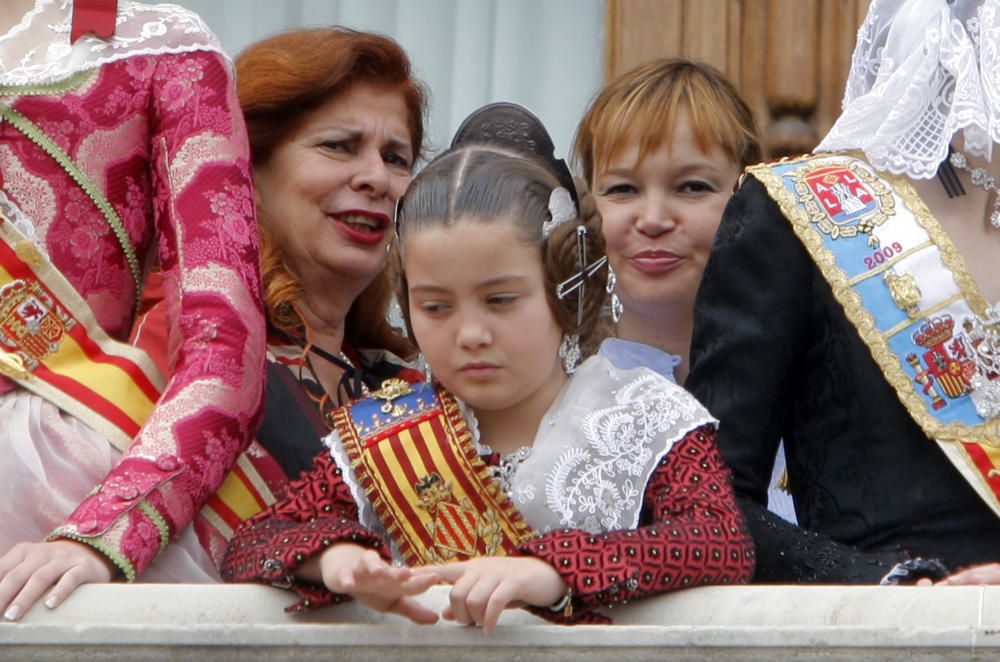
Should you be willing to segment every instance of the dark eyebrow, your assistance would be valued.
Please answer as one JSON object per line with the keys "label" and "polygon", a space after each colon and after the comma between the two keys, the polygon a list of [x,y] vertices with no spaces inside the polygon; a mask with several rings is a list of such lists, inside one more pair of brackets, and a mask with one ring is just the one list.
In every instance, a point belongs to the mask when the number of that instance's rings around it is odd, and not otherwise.
{"label": "dark eyebrow", "polygon": [[597,173],[596,177],[609,176],[634,176],[634,171],[632,168],[622,167],[610,168],[599,173]]}
{"label": "dark eyebrow", "polygon": [[[674,176],[684,176],[692,173],[705,172],[717,173],[721,171],[717,167],[707,162],[699,161],[693,163],[687,164],[672,171]],[[597,177],[608,176],[612,176],[635,177],[635,170],[632,168],[610,168],[598,174]]]}
{"label": "dark eyebrow", "polygon": [[390,149],[402,151],[411,151],[412,147],[410,143],[406,141],[398,139],[393,138],[388,141],[387,145]]}
{"label": "dark eyebrow", "polygon": [[440,286],[425,284],[411,284],[408,289],[412,292],[413,291],[425,292],[432,293],[445,292],[448,290],[445,288]]}
{"label": "dark eyebrow", "polygon": [[363,131],[351,127],[347,125],[332,123],[334,124],[329,124],[319,125],[316,130],[317,133],[333,130],[344,133],[345,135],[345,139],[355,141],[360,139],[363,135]]}
{"label": "dark eyebrow", "polygon": [[[346,140],[354,142],[359,141],[364,136],[364,131],[353,128],[351,126],[340,124],[331,124],[322,128],[325,130],[332,129],[346,133]],[[391,137],[386,144],[389,149],[409,152],[413,150],[410,142],[399,138]]]}
{"label": "dark eyebrow", "polygon": [[696,162],[683,166],[677,170],[677,174],[683,176],[692,173],[704,172],[717,173],[721,172],[718,168],[711,164],[706,162]]}

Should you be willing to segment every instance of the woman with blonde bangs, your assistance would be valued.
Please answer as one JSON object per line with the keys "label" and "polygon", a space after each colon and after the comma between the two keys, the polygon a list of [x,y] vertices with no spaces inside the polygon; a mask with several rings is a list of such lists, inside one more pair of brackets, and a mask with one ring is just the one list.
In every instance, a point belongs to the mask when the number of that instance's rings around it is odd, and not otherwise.
{"label": "woman with blonde bangs", "polygon": [[610,262],[617,279],[612,311],[617,339],[604,347],[615,361],[647,365],[683,383],[688,372],[694,298],[723,210],[743,168],[762,159],[758,128],[751,110],[721,73],[707,65],[681,59],[663,59],[646,64],[615,79],[600,92],[581,121],[574,143],[574,161],[595,195],[602,218]]}
{"label": "woman with blonde bangs", "polygon": [[[706,64],[672,58],[655,61],[620,76],[602,89],[581,121],[574,143],[575,163],[596,195],[611,264],[617,280],[612,301],[614,336],[600,350],[621,367],[644,365],[683,384],[688,373],[695,296],[722,214],[743,168],[762,159],[758,127],[752,112],[723,74]],[[795,521],[790,495],[779,487],[784,471],[784,453],[779,448],[769,493],[769,507],[786,519]]]}

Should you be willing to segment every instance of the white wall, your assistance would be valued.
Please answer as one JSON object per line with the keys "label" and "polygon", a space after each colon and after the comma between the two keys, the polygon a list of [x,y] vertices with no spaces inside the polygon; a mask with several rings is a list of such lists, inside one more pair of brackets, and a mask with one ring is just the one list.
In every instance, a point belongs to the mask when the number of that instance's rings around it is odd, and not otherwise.
{"label": "white wall", "polygon": [[559,154],[566,157],[577,122],[601,84],[603,67],[603,0],[173,0],[199,13],[219,36],[228,52],[235,54],[246,45],[269,34],[293,27],[337,24],[385,33],[397,39],[412,57],[416,71],[431,91],[429,138],[432,149],[443,149],[467,113],[491,101],[507,100],[524,105],[541,117],[553,136]]}

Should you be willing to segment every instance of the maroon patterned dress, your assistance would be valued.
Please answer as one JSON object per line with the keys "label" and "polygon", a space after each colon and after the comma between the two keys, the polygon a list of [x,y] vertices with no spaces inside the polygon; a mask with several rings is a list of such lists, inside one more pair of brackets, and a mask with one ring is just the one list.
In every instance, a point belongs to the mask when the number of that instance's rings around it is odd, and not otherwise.
{"label": "maroon patterned dress", "polygon": [[[641,494],[637,527],[589,532],[581,528],[551,528],[517,547],[516,554],[536,557],[551,564],[571,588],[573,599],[572,622],[601,622],[607,619],[593,610],[676,589],[708,584],[744,583],[750,580],[754,566],[752,541],[746,532],[729,483],[729,475],[714,444],[715,426],[709,422],[682,433],[662,455],[651,457],[652,468]],[[295,571],[305,562],[338,542],[348,541],[373,548],[388,560],[392,558],[390,542],[374,529],[363,527],[351,486],[358,484],[350,470],[347,476],[329,451],[318,455],[312,472],[289,484],[283,499],[244,523],[231,541],[222,569],[224,580],[267,583],[292,588],[302,599],[289,609],[295,611],[350,599],[296,578]],[[544,608],[535,612],[558,621],[560,616]],[[487,463],[497,464],[496,454],[487,457]],[[546,485],[538,485],[536,491],[546,492]]]}

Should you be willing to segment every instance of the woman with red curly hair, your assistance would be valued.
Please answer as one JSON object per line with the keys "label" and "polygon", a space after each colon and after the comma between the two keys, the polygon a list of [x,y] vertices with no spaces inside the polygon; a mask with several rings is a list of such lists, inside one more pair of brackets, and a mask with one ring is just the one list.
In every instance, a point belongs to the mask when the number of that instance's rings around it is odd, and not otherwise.
{"label": "woman with red curly hair", "polygon": [[410,62],[402,48],[389,37],[339,28],[293,30],[253,44],[236,58],[238,96],[247,122],[253,167],[268,334],[266,406],[264,419],[256,440],[199,518],[196,528],[216,560],[239,521],[260,509],[287,480],[310,468],[330,425],[329,413],[337,407],[377,389],[383,380],[394,376],[417,382],[422,374],[405,368],[404,360],[414,355],[412,344],[386,320],[394,286],[385,266],[393,241],[395,202],[409,184],[412,168],[422,155],[425,91],[412,74]]}

